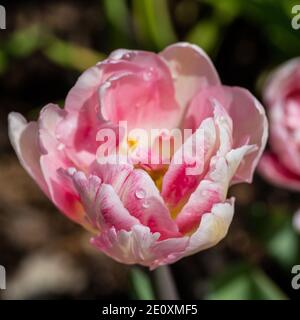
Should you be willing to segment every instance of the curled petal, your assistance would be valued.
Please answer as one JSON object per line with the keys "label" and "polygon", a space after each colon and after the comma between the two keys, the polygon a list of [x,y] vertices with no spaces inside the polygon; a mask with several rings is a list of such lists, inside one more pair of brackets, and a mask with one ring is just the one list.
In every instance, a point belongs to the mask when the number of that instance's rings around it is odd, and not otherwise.
{"label": "curled petal", "polygon": [[210,170],[194,192],[193,192],[188,201],[184,206],[176,218],[176,222],[181,232],[184,233],[190,232],[197,228],[204,214],[211,211],[214,205],[218,203],[223,203],[226,199],[227,193],[231,180],[240,164],[243,160],[245,156],[255,150],[253,146],[243,146],[243,147],[229,151],[225,156],[216,155],[212,160]]}
{"label": "curled petal", "polygon": [[[211,157],[214,153],[217,146],[217,135],[215,126],[213,120],[210,118],[203,122],[199,129],[193,134],[175,154],[167,171],[163,179],[162,190],[162,195],[167,204],[173,207],[177,206],[182,199],[186,199],[197,186],[200,180],[205,174],[207,170],[209,161]],[[192,174],[188,174],[188,170],[196,169],[199,168],[198,172],[193,170]]]}
{"label": "curled petal", "polygon": [[181,43],[173,44],[164,49],[160,54],[167,62],[171,71],[174,81],[176,96],[176,98],[183,111],[196,93],[200,90],[208,86],[221,84],[220,82],[218,74],[210,59],[204,51],[200,48],[198,46],[183,42]]}
{"label": "curled petal", "polygon": [[118,230],[130,230],[134,225],[139,224],[138,220],[129,214],[129,213],[125,208],[112,186],[107,184],[102,183],[99,177],[91,175],[87,178],[83,172],[75,172],[73,175],[73,181],[89,219],[95,228],[102,230],[105,230],[114,227]]}
{"label": "curled petal", "polygon": [[229,201],[222,203],[218,203],[214,205],[209,213],[205,213],[202,217],[200,224],[198,228],[193,234],[190,238],[190,240],[185,252],[185,256],[187,256],[206,249],[215,245],[225,237],[227,233],[233,217],[234,211],[234,199],[230,199]]}
{"label": "curled petal", "polygon": [[[212,100],[215,101],[225,109],[232,122],[232,148],[238,148],[246,144],[257,146],[257,150],[247,155],[243,162],[240,166],[232,180],[232,184],[242,182],[251,182],[254,171],[261,156],[266,144],[268,135],[268,127],[267,120],[264,109],[261,105],[250,92],[244,89],[237,87],[215,86],[204,90],[194,98],[186,115],[184,127],[193,123],[195,127],[206,117],[211,114],[211,107]],[[199,112],[197,110],[205,110]]]}
{"label": "curled petal", "polygon": [[144,225],[148,226],[152,232],[159,232],[161,236],[161,239],[168,237],[173,237],[180,236],[177,226],[171,217],[169,211],[160,195],[158,190],[150,176],[145,171],[138,169],[134,169],[130,174],[123,185],[122,189],[120,191],[120,197],[128,211],[140,221]]}
{"label": "curled petal", "polygon": [[9,137],[12,145],[21,163],[26,170],[37,183],[43,191],[47,194],[49,194],[48,188],[42,173],[40,163],[40,158],[41,152],[38,143],[38,127],[36,122],[27,123],[26,119],[19,113],[11,112],[8,117],[9,127]]}
{"label": "curled petal", "polygon": [[116,231],[114,227],[110,229],[91,240],[92,244],[116,260],[123,263],[130,264],[135,264],[137,263],[145,266],[149,266],[152,270],[160,265],[174,262],[180,256],[182,256],[188,242],[188,237],[168,239],[161,241],[157,241],[161,234],[157,233],[152,233],[148,227],[138,225],[134,225],[131,231],[124,231],[126,230]]}

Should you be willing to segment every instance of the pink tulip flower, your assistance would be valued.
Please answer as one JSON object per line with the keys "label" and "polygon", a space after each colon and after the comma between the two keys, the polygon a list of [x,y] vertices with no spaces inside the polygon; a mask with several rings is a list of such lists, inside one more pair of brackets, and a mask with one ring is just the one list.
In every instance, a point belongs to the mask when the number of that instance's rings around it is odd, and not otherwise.
{"label": "pink tulip flower", "polygon": [[300,58],[288,61],[271,74],[267,82],[264,92],[264,100],[268,108],[270,123],[270,136],[269,143],[270,149],[264,153],[259,165],[259,171],[267,180],[275,185],[296,191],[300,191]]}
{"label": "pink tulip flower", "polygon": [[[167,264],[215,245],[226,235],[234,214],[234,198],[227,199],[228,188],[233,184],[250,181],[267,141],[267,123],[263,107],[246,89],[223,86],[210,59],[199,47],[186,43],[178,43],[168,47],[158,54],[144,51],[117,50],[102,62],[84,72],[66,97],[64,110],[51,103],[43,108],[37,122],[28,122],[19,113],[10,113],[9,118],[9,136],[20,162],[45,193],[64,214],[93,233],[91,243],[103,252],[121,263],[147,265],[152,269]],[[153,146],[161,138],[160,134],[147,145],[142,141],[125,139],[119,124],[126,121],[128,129],[142,128],[148,131],[152,129],[189,129],[193,133],[173,150],[170,163],[152,164],[146,161],[154,151]],[[118,163],[102,163],[97,156],[99,148],[98,133],[107,128],[116,132],[118,148],[127,146],[129,150],[138,148],[141,156],[138,163],[133,161],[136,154],[131,152]],[[194,165],[192,152],[201,149],[201,170],[196,174],[187,174],[187,170]],[[181,162],[177,161],[185,151],[186,155]]]}

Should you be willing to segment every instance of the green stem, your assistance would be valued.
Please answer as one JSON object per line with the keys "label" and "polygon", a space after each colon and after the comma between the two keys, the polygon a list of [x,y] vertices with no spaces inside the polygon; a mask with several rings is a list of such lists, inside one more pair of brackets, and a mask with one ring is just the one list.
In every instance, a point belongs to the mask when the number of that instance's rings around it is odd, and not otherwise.
{"label": "green stem", "polygon": [[179,300],[179,295],[169,266],[165,265],[160,267],[154,271],[154,282],[156,289],[158,298],[161,300]]}

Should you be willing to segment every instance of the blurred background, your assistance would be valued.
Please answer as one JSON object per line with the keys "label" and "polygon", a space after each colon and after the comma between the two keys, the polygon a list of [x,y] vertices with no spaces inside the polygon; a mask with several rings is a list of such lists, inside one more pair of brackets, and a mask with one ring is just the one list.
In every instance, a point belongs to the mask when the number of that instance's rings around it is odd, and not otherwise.
{"label": "blurred background", "polygon": [[[293,30],[291,26],[291,9],[298,1],[282,0],[121,0],[74,0],[14,1],[0,1],[6,9],[7,30],[0,30],[0,264],[7,268],[7,290],[0,290],[0,299],[55,299],[154,298],[155,292],[151,285],[152,275],[145,269],[120,265],[89,246],[87,233],[60,214],[20,166],[7,138],[7,114],[11,111],[18,111],[30,119],[36,119],[39,110],[49,102],[63,104],[66,95],[82,71],[103,59],[113,50],[121,47],[159,51],[169,44],[179,41],[190,41],[203,47],[212,58],[224,84],[247,87],[260,99],[263,80],[268,71],[285,60],[300,55],[300,30]],[[238,185],[229,192],[237,198],[235,218],[226,239],[213,248],[182,260],[171,266],[181,298],[186,299],[286,299],[299,297],[299,292],[291,287],[291,267],[300,263],[300,238],[292,225],[293,214],[300,205],[300,195],[270,186],[257,175],[252,185]]]}

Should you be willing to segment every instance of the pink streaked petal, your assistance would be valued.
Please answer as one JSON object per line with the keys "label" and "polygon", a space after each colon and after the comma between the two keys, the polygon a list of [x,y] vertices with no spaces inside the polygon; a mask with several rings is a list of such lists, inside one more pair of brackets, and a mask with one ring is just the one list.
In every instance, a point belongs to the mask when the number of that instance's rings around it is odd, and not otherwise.
{"label": "pink streaked petal", "polygon": [[233,132],[233,144],[235,148],[242,146],[246,139],[248,145],[256,146],[256,150],[247,154],[245,158],[239,167],[233,179],[233,183],[247,182],[251,183],[255,169],[265,148],[268,137],[268,124],[264,108],[261,104],[248,90],[237,87],[232,87],[232,94],[234,99],[228,110],[228,112],[234,123]]}
{"label": "pink streaked petal", "polygon": [[[245,144],[256,145],[257,150],[247,156],[237,171],[236,175],[233,179],[232,183],[247,182],[251,182],[255,168],[266,145],[268,134],[268,124],[264,109],[261,105],[250,92],[244,89],[237,87],[215,86],[205,90],[195,98],[187,112],[185,126],[193,124],[197,126],[200,121],[211,112],[209,108],[212,101],[215,101],[224,108],[229,116],[232,120],[232,144],[233,148],[237,148]],[[204,111],[197,114],[197,110],[204,110]]]}
{"label": "pink streaked petal", "polygon": [[127,178],[120,191],[120,197],[128,211],[142,223],[150,228],[152,232],[159,232],[162,238],[180,236],[178,229],[162,199],[157,188],[148,173],[140,169],[134,169]]}
{"label": "pink streaked petal", "polygon": [[[167,204],[174,208],[179,202],[186,198],[189,194],[195,190],[200,180],[205,174],[208,167],[209,160],[215,150],[217,141],[216,130],[213,119],[209,118],[204,121],[200,127],[184,144],[175,154],[167,171],[163,179],[162,191],[162,195]],[[200,166],[200,172],[197,174],[188,174],[187,170]],[[200,155],[200,159],[195,159],[195,154]]]}
{"label": "pink streaked petal", "polygon": [[[232,122],[226,111],[218,101],[210,99],[208,102],[210,106],[205,109],[210,111],[206,115],[211,114],[213,117],[203,119],[198,130],[193,134],[175,154],[173,158],[170,166],[163,180],[162,194],[166,202],[173,207],[177,205],[181,201],[187,198],[196,188],[201,179],[204,177],[208,170],[210,164],[210,160],[213,155],[217,153],[219,156],[223,156],[232,149]],[[198,174],[190,174],[186,169],[189,167],[186,162],[188,153],[200,155],[200,159],[196,159],[196,165],[202,169]],[[194,103],[197,104],[197,97],[193,100],[192,109]],[[201,139],[196,139],[197,135],[201,135]],[[178,164],[181,158],[183,160],[180,165]],[[199,105],[201,108],[201,100]]]}
{"label": "pink streaked petal", "polygon": [[93,245],[108,255],[121,263],[130,264],[134,264],[138,263],[142,265],[147,266],[153,269],[160,265],[174,262],[177,259],[182,256],[187,245],[188,239],[187,237],[183,238],[179,238],[167,239],[162,241],[158,241],[159,233],[152,233],[148,227],[138,225],[134,225],[131,231],[122,230],[118,232],[113,228],[110,229],[91,240]]}
{"label": "pink streaked petal", "polygon": [[89,169],[89,173],[97,176],[101,179],[103,183],[111,185],[114,189],[117,194],[120,195],[123,185],[126,180],[130,174],[134,170],[133,165],[127,162],[125,158],[118,157],[119,163],[112,163],[116,159],[112,157],[106,157],[106,163],[101,164],[96,161],[93,163]]}
{"label": "pink streaked petal", "polygon": [[195,94],[205,87],[220,84],[219,77],[210,59],[204,51],[200,48],[198,46],[183,42],[181,43],[173,44],[164,49],[160,54],[167,62],[171,71],[174,81],[176,95],[176,99],[183,110],[184,110]]}
{"label": "pink streaked petal", "polygon": [[270,182],[278,186],[296,191],[300,191],[300,175],[295,174],[295,173],[290,171],[287,167],[282,164],[276,155],[270,152],[265,152],[258,166],[258,169],[262,176],[263,176]]}
{"label": "pink streaked petal", "polygon": [[30,175],[37,183],[44,192],[49,196],[49,191],[42,172],[40,165],[40,160],[41,152],[38,143],[38,127],[36,122],[27,123],[26,119],[22,115],[18,113],[13,112],[8,115],[9,131],[9,137],[12,145],[17,155],[19,160],[22,165]]}
{"label": "pink streaked petal", "polygon": [[44,154],[46,154],[52,150],[58,148],[62,148],[65,146],[59,142],[56,135],[56,129],[60,122],[65,118],[66,112],[54,104],[48,104],[41,110],[38,122],[38,134],[40,147]]}
{"label": "pink streaked petal", "polygon": [[227,233],[233,217],[234,211],[234,199],[233,198],[223,203],[218,203],[213,206],[210,212],[205,213],[202,217],[201,222],[197,230],[193,233],[191,237],[187,248],[185,252],[185,256],[191,255],[193,254],[211,247],[215,245],[225,237]]}
{"label": "pink streaked petal", "polygon": [[180,230],[183,234],[189,232],[198,227],[203,215],[204,214],[211,211],[212,207],[217,203],[221,203],[225,201],[230,183],[231,179],[235,174],[239,166],[247,154],[254,151],[256,147],[247,145],[236,149],[230,150],[225,156],[216,155],[211,161],[211,167],[205,178],[200,183],[196,190],[193,193],[186,204],[176,218],[176,222]]}
{"label": "pink streaked petal", "polygon": [[124,207],[120,199],[111,185],[103,183],[99,177],[92,175],[87,176],[82,172],[75,172],[73,175],[73,180],[89,219],[93,225],[101,230],[110,229],[108,228],[114,227],[118,230],[130,230],[133,225],[140,224],[136,218],[130,215],[128,211]]}
{"label": "pink streaked petal", "polygon": [[221,201],[223,190],[220,189],[222,186],[218,183],[207,180],[202,180],[196,190],[192,194],[186,205],[183,208],[176,218],[176,222],[180,231],[184,234],[189,232],[199,225],[199,223],[203,214],[210,211],[213,205]]}
{"label": "pink streaked petal", "polygon": [[79,200],[80,200],[78,195],[75,191],[71,183],[61,174],[60,171],[74,165],[65,157],[63,151],[62,153],[58,152],[54,152],[41,156],[40,161],[41,168],[47,184],[49,191],[49,197],[58,208],[66,215],[71,219],[76,222],[81,223],[84,212]]}

